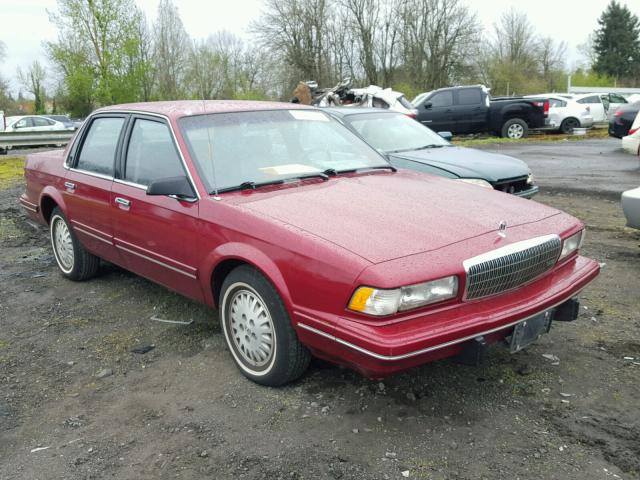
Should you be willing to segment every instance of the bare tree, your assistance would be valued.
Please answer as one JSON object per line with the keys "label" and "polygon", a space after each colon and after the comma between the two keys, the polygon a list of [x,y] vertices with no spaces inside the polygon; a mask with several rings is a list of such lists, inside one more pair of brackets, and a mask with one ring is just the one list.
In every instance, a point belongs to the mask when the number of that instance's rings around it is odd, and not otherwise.
{"label": "bare tree", "polygon": [[183,91],[184,81],[184,71],[190,46],[190,40],[185,30],[177,8],[171,0],[160,0],[158,7],[158,17],[154,27],[154,55],[157,72],[157,84],[158,94],[161,99],[175,99],[180,97]]}
{"label": "bare tree", "polygon": [[374,84],[378,84],[378,66],[376,60],[376,31],[379,23],[380,5],[379,0],[339,0],[339,4],[345,16],[349,21],[346,26],[352,30],[354,38],[357,43],[359,54],[360,65],[364,71],[367,83]]}
{"label": "bare tree", "polygon": [[42,65],[36,60],[25,70],[19,67],[17,70],[17,76],[20,83],[26,91],[34,96],[34,108],[36,113],[45,113],[45,107],[44,102],[45,98],[44,83],[46,76],[46,71]]}
{"label": "bare tree", "polygon": [[406,0],[402,2],[401,17],[401,44],[404,67],[410,79],[423,88],[430,89],[446,86],[465,74],[471,67],[471,57],[481,29],[477,18],[461,0]]}
{"label": "bare tree", "polygon": [[293,86],[300,78],[307,79],[314,79],[320,82],[330,81],[329,72],[327,45],[328,23],[327,19],[331,17],[330,0],[265,0],[265,9],[260,19],[252,25],[252,29],[260,45],[281,56],[282,60],[292,67],[294,76],[299,77],[290,79]]}
{"label": "bare tree", "polygon": [[541,37],[538,42],[537,55],[542,76],[546,84],[546,90],[553,90],[557,81],[557,77],[562,74],[565,66],[565,62],[567,46],[565,42],[558,42],[551,37]]}

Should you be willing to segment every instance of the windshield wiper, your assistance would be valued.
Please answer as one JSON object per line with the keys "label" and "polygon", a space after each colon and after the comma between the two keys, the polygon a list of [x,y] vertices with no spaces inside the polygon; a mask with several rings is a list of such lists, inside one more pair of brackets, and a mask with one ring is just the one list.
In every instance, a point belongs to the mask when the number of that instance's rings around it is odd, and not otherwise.
{"label": "windshield wiper", "polygon": [[364,173],[372,171],[381,170],[389,170],[393,172],[397,171],[396,167],[389,165],[379,165],[381,166],[364,167],[351,169],[341,170],[337,173]]}
{"label": "windshield wiper", "polygon": [[425,145],[421,147],[416,148],[413,150],[421,150],[435,148],[441,148],[445,146],[446,145],[428,144],[430,145]]}
{"label": "windshield wiper", "polygon": [[324,182],[329,179],[328,175],[324,173],[319,172],[317,173],[313,173],[281,179],[260,182],[250,181],[246,181],[236,186],[220,189],[219,192],[225,192],[239,190],[245,190],[249,189],[254,190],[259,187],[273,185],[278,185],[298,180],[302,180],[310,178],[321,178]]}

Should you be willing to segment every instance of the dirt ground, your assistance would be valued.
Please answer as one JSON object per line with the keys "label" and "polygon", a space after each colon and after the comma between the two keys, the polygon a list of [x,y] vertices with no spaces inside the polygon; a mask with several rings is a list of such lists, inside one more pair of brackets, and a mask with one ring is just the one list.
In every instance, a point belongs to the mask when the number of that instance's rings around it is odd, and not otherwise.
{"label": "dirt ground", "polygon": [[[618,202],[582,194],[540,194],[536,200],[566,210],[588,223],[584,253],[606,264],[600,277],[583,292],[580,319],[573,323],[553,325],[552,332],[527,350],[514,355],[493,347],[488,363],[478,369],[443,360],[379,382],[368,380],[349,370],[316,361],[299,382],[280,389],[263,388],[246,380],[236,369],[226,349],[214,312],[113,266],[104,266],[99,277],[85,284],[63,280],[54,265],[46,230],[28,224],[16,201],[22,188],[20,184],[0,189],[0,479],[317,479],[567,479],[640,478],[640,316],[639,311],[640,233],[626,228]],[[174,325],[150,320],[154,317],[195,321],[189,325]],[[133,348],[155,345],[148,353],[132,353]]]}

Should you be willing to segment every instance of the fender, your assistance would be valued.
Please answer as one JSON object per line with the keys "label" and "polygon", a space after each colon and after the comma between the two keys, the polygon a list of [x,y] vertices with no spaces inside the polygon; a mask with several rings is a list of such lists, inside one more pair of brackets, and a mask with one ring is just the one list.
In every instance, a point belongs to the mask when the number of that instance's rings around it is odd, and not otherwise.
{"label": "fender", "polygon": [[54,200],[65,216],[67,216],[67,207],[62,195],[59,190],[54,187],[50,185],[46,185],[41,192],[38,200],[38,204],[40,208],[40,212],[39,214],[42,220],[45,224],[47,223],[43,212],[42,206],[43,198],[47,196],[52,198]]}
{"label": "fender", "polygon": [[263,252],[254,246],[236,242],[230,242],[219,246],[205,256],[199,268],[201,285],[205,298],[207,304],[213,306],[217,305],[217,299],[213,299],[213,292],[211,286],[211,281],[214,270],[221,263],[226,260],[239,260],[248,263],[257,269],[271,282],[282,299],[290,315],[292,310],[292,303],[289,290],[280,270],[273,260]]}

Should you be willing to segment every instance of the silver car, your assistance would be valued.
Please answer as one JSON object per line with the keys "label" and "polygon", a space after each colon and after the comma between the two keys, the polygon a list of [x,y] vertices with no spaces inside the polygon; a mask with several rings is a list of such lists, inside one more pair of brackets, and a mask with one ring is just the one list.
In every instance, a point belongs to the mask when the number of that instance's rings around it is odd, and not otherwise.
{"label": "silver car", "polygon": [[622,194],[622,203],[623,211],[627,220],[627,226],[633,228],[640,229],[640,187],[627,191]]}

